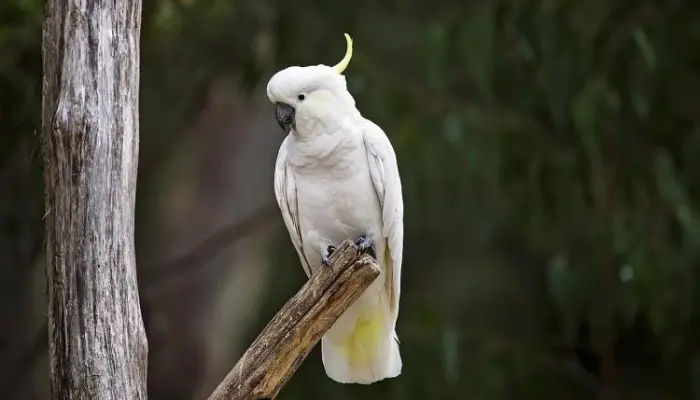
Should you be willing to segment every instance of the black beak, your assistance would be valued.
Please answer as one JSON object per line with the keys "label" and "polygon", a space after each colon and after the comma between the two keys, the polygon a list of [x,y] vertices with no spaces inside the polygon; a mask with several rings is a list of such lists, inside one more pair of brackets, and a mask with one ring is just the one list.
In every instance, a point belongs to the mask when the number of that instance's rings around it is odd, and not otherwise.
{"label": "black beak", "polygon": [[289,134],[295,122],[295,110],[292,106],[282,103],[277,102],[276,107],[275,115],[278,123],[285,133],[285,134]]}

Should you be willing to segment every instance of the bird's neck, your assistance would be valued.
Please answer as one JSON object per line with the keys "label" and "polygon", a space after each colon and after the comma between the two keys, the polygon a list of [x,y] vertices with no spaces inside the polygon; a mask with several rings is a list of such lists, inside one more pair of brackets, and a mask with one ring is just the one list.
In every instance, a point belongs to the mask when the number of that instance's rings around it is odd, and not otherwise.
{"label": "bird's neck", "polygon": [[361,133],[358,129],[340,128],[340,125],[337,129],[324,131],[323,133],[310,135],[299,135],[294,132],[291,133],[291,141],[289,151],[289,160],[292,166],[300,172],[308,171],[333,170],[340,172],[353,168],[353,162],[356,158],[357,153],[363,146]]}

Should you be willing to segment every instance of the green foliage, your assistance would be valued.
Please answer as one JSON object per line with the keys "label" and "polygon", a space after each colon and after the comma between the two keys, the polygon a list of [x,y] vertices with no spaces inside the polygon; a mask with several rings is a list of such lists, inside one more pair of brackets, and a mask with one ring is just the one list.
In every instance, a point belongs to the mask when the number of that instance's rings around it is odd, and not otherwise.
{"label": "green foliage", "polygon": [[[553,334],[563,334],[571,347],[575,345],[580,324],[591,325],[594,352],[602,357],[625,336],[650,330],[654,336],[643,345],[658,348],[657,355],[666,361],[656,367],[681,372],[696,348],[692,327],[697,325],[698,258],[697,253],[697,180],[690,178],[698,168],[697,118],[685,102],[695,98],[677,82],[699,88],[691,73],[694,60],[686,50],[698,39],[687,31],[692,5],[642,3],[623,7],[601,1],[577,5],[555,1],[543,6],[534,2],[488,2],[455,10],[449,5],[437,5],[426,19],[413,19],[410,28],[403,25],[406,15],[378,9],[373,18],[399,30],[410,44],[386,34],[386,40],[372,40],[382,29],[346,14],[354,23],[342,28],[355,32],[356,54],[348,75],[360,75],[350,82],[362,111],[386,128],[396,146],[404,180],[408,244],[426,241],[436,247],[406,258],[406,279],[419,281],[423,262],[434,257],[454,257],[465,243],[481,243],[498,251],[500,238],[513,237],[549,268],[531,270],[547,282],[548,300],[559,322]],[[406,325],[421,324],[408,310],[403,319]],[[684,391],[687,387],[680,378],[667,386]],[[504,393],[488,392],[486,398],[508,397]],[[418,343],[410,341],[403,346],[411,353]],[[432,339],[432,350],[439,353],[439,338]],[[617,361],[624,370],[626,361],[623,353]],[[459,372],[463,380],[476,372]],[[464,259],[462,268],[471,268],[469,259]],[[287,63],[302,63],[303,55]]]}
{"label": "green foliage", "polygon": [[[40,100],[41,36],[40,32],[41,22],[38,17],[41,13],[42,5],[41,1],[31,0],[2,2],[0,9],[0,116],[5,134],[1,135],[1,140],[6,141],[13,140],[20,134],[33,134],[32,130],[38,125],[40,110]],[[9,141],[0,148],[4,150],[10,150]]]}
{"label": "green foliage", "polygon": [[[0,203],[0,253],[2,257],[0,264],[0,305],[16,302],[21,303],[27,296],[23,284],[36,261],[41,244],[41,223],[42,189],[35,133],[40,128],[41,98],[41,23],[40,19],[42,2],[38,0],[0,2],[0,192],[2,196]],[[0,319],[11,321],[15,324],[21,324],[24,317],[20,307],[0,307]],[[0,336],[0,350],[5,342],[12,343],[15,332],[6,329]]]}

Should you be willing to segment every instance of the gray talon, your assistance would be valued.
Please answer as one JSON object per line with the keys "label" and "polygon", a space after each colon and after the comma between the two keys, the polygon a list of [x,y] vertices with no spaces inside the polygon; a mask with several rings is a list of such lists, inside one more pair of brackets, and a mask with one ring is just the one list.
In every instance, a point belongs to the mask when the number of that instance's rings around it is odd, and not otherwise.
{"label": "gray talon", "polygon": [[376,259],[376,252],[373,240],[366,235],[361,235],[357,240],[355,244],[357,245],[361,253],[369,254],[371,256]]}
{"label": "gray talon", "polygon": [[325,250],[322,255],[322,265],[328,267],[330,267],[330,258],[334,252],[335,252],[336,248],[335,246],[329,245]]}

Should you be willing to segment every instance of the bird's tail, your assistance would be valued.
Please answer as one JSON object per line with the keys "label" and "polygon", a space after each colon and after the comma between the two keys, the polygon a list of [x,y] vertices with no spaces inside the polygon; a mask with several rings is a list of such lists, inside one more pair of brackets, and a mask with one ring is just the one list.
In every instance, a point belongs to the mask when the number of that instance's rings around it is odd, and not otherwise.
{"label": "bird's tail", "polygon": [[395,330],[395,320],[391,315],[383,295],[366,293],[341,316],[321,340],[323,364],[327,375],[332,379],[341,383],[349,383],[370,384],[388,378],[396,377],[401,373],[402,365],[397,336]]}

